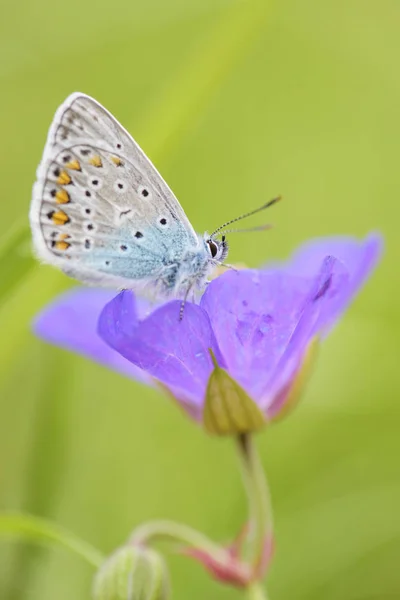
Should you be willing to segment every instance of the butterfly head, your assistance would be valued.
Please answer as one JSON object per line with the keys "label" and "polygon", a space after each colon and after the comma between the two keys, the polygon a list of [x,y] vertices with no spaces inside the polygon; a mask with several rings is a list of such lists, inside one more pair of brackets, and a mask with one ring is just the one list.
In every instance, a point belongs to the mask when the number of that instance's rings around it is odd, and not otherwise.
{"label": "butterfly head", "polygon": [[221,240],[217,240],[212,236],[205,234],[204,239],[205,244],[211,260],[216,263],[223,263],[226,258],[228,254],[229,247],[225,235],[222,235]]}
{"label": "butterfly head", "polygon": [[[270,225],[265,225],[253,227],[250,229],[226,229],[226,227],[238,221],[264,210],[281,199],[279,195],[258,208],[228,221],[213,231],[210,236],[207,232],[204,236],[204,242],[207,250],[210,256],[210,261],[216,264],[222,264],[227,256],[229,247],[224,234],[234,232],[263,231],[270,228]],[[221,236],[221,240],[215,239],[220,236]]]}

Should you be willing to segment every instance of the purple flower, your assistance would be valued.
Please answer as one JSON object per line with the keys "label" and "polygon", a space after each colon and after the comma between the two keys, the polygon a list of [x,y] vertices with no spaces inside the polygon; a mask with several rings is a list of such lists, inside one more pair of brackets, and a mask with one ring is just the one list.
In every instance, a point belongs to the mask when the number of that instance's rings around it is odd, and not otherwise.
{"label": "purple flower", "polygon": [[57,300],[40,315],[36,322],[36,332],[44,339],[84,354],[125,374],[141,381],[157,380],[178,400],[191,416],[201,421],[210,376],[214,368],[213,358],[258,406],[268,419],[278,414],[290,395],[291,387],[302,367],[304,359],[313,339],[326,335],[374,268],[381,252],[381,239],[375,234],[361,241],[348,237],[317,240],[302,246],[289,262],[258,270],[228,271],[210,283],[199,304],[186,303],[183,320],[179,321],[180,300],[169,302],[152,309],[129,291],[122,292],[112,299],[109,292],[93,289],[77,289]]}
{"label": "purple flower", "polygon": [[143,382],[151,383],[151,379],[145,372],[130,363],[106,344],[99,336],[97,332],[97,325],[100,314],[105,305],[113,299],[115,292],[102,289],[88,288],[75,288],[58,297],[55,301],[45,308],[37,318],[34,324],[34,330],[38,336],[53,344],[86,356],[123,374]]}

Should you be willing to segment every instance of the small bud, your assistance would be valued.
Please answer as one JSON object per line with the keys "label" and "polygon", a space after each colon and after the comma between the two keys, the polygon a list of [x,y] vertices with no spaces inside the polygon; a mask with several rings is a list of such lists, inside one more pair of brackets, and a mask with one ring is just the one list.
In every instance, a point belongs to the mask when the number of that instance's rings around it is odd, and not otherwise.
{"label": "small bud", "polygon": [[161,555],[149,548],[134,546],[125,546],[115,551],[105,562],[96,574],[93,587],[93,600],[166,600],[169,596],[169,578],[165,563]]}

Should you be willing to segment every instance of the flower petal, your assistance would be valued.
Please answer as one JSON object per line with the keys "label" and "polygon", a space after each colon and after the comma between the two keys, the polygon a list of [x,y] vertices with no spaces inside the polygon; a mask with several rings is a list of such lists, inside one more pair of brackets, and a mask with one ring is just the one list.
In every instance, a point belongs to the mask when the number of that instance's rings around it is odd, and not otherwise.
{"label": "flower petal", "polygon": [[207,311],[230,374],[265,410],[274,399],[290,382],[301,365],[306,349],[314,336],[324,334],[332,326],[366,278],[378,260],[382,245],[380,237],[372,234],[363,243],[350,238],[337,238],[321,241],[308,245],[295,256],[292,262],[260,271],[247,270],[227,273],[211,283],[201,301],[201,306]]}
{"label": "flower petal", "polygon": [[[76,288],[61,295],[39,314],[34,323],[34,331],[41,338],[55,345],[64,347],[72,351],[77,352],[132,378],[141,381],[150,382],[150,378],[146,373],[130,363],[106,344],[97,333],[97,323],[99,315],[105,304],[111,300],[115,292],[102,289],[96,289]],[[132,314],[133,322],[138,319]]]}
{"label": "flower petal", "polygon": [[293,375],[275,395],[272,402],[268,402],[267,411],[267,416],[269,420],[279,420],[291,412],[298,403],[301,397],[305,387],[312,373],[319,347],[319,340],[316,336],[311,341],[303,354],[298,368]]}
{"label": "flower petal", "polygon": [[99,318],[99,333],[106,342],[131,362],[144,370],[168,387],[175,397],[183,399],[197,406],[201,406],[204,400],[207,382],[213,367],[209,349],[213,350],[219,364],[225,364],[214,335],[207,313],[197,305],[186,302],[182,321],[178,321],[181,303],[177,301],[170,302],[157,309],[142,321],[132,327],[130,316],[130,305],[133,301],[132,292],[124,291],[106,305]]}
{"label": "flower petal", "polygon": [[273,374],[277,362],[282,355],[300,318],[312,284],[309,280],[277,270],[243,270],[238,272],[230,271],[211,282],[201,300],[200,305],[208,314],[222,353],[226,362],[228,371],[249,394],[255,400],[260,399],[265,389],[265,384]]}
{"label": "flower petal", "polygon": [[324,333],[326,333],[341,313],[346,308],[377,264],[383,252],[383,239],[378,233],[371,233],[363,241],[349,236],[341,236],[314,240],[305,244],[293,255],[292,259],[287,265],[288,272],[306,276],[313,276],[324,258],[328,255],[333,256],[343,264],[348,274],[348,282],[345,289],[342,289],[336,303],[329,316],[323,324]]}
{"label": "flower petal", "polygon": [[266,392],[269,396],[264,398],[262,405],[268,406],[277,395],[282,395],[282,391],[294,376],[300,367],[305,354],[306,348],[314,336],[326,334],[347,306],[376,264],[382,251],[382,239],[376,235],[371,235],[362,243],[350,238],[344,238],[331,240],[319,241],[309,244],[295,255],[294,260],[288,267],[288,275],[293,271],[306,274],[310,274],[310,265],[316,266],[316,257],[329,249],[335,253],[335,258],[329,256],[324,259],[319,275],[315,281],[314,288],[305,305],[303,314],[290,340],[284,353],[276,366],[275,372],[268,384]]}
{"label": "flower petal", "polygon": [[294,378],[300,367],[310,342],[324,327],[326,323],[331,321],[333,314],[337,313],[338,305],[343,304],[343,300],[350,289],[350,278],[345,268],[341,262],[332,257],[326,257],[322,264],[319,272],[312,285],[299,319],[288,341],[285,349],[275,366],[272,376],[266,383],[262,401],[260,405],[267,409],[276,399]]}
{"label": "flower petal", "polygon": [[[365,279],[376,265],[383,251],[383,241],[381,236],[376,233],[372,233],[362,240],[349,236],[340,236],[316,239],[304,244],[294,253],[292,257],[286,265],[287,272],[295,273],[301,276],[313,276],[318,269],[323,259],[328,255],[333,256],[344,264],[349,274],[350,280],[353,284],[354,292],[363,283]],[[284,268],[284,264],[280,265]]]}

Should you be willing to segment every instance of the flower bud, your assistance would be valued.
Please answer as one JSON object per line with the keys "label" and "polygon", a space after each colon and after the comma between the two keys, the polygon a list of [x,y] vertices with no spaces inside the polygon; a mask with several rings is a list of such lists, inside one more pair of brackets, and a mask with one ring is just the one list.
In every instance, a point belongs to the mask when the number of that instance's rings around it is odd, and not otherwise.
{"label": "flower bud", "polygon": [[169,596],[169,579],[167,570],[163,557],[151,549],[132,545],[119,548],[108,558],[96,574],[93,587],[93,600],[166,600]]}
{"label": "flower bud", "polygon": [[207,432],[214,435],[235,435],[257,431],[265,426],[267,421],[263,413],[257,405],[249,396],[241,386],[223,369],[218,366],[213,355],[212,356],[215,367],[211,374],[208,382],[203,414],[203,425]]}

